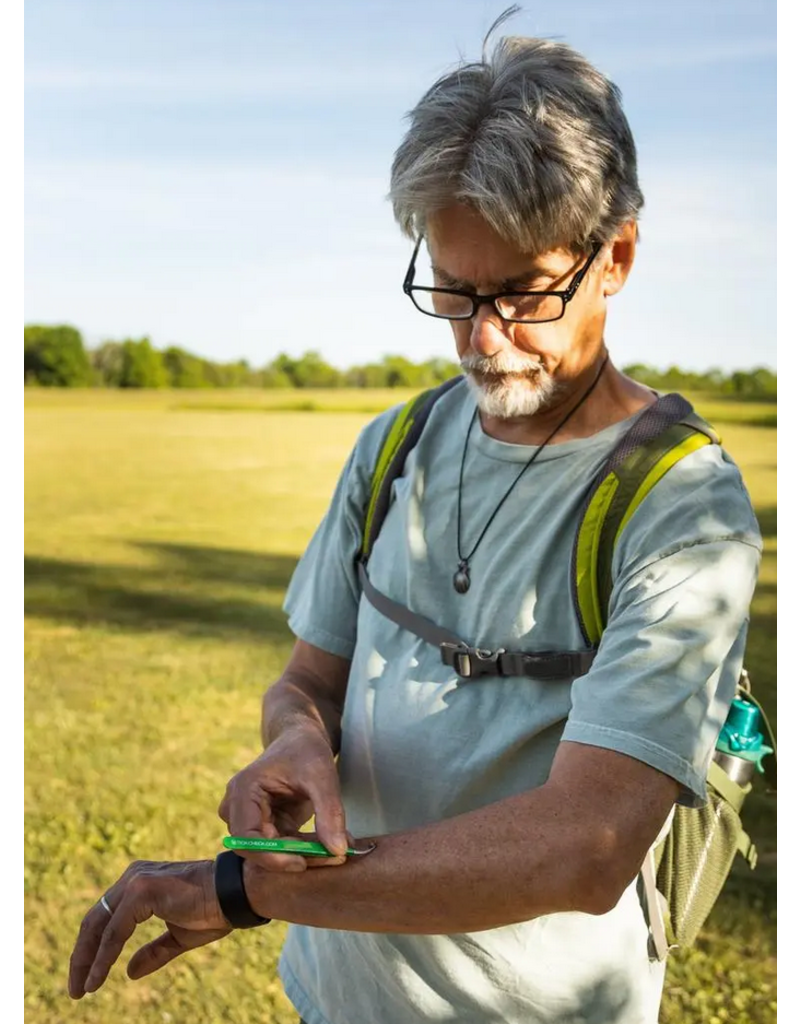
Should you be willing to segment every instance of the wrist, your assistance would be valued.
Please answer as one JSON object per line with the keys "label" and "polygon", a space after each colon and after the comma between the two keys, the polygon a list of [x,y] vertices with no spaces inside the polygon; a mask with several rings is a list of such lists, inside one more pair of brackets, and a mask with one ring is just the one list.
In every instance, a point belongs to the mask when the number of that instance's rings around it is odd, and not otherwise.
{"label": "wrist", "polygon": [[214,879],[215,897],[221,914],[227,925],[233,928],[249,928],[269,923],[271,919],[260,914],[253,908],[246,891],[244,877],[245,860],[232,851],[225,851],[217,856],[214,866]]}
{"label": "wrist", "polygon": [[209,928],[229,928],[230,926],[222,911],[216,891],[215,860],[204,860],[198,864],[201,871],[202,912],[203,920],[207,922]]}
{"label": "wrist", "polygon": [[309,715],[302,712],[295,712],[290,716],[284,716],[279,720],[266,725],[263,732],[265,750],[276,743],[312,742],[317,743],[321,740],[328,748],[332,749],[332,739],[323,721],[318,717]]}

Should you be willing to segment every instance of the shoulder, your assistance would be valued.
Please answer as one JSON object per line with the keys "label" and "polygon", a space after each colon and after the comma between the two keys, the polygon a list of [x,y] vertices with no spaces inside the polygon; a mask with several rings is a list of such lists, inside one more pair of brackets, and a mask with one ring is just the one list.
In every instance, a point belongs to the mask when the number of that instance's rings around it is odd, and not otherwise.
{"label": "shoulder", "polygon": [[620,536],[616,558],[618,569],[625,565],[627,569],[635,571],[655,559],[698,544],[724,542],[741,543],[760,551],[762,545],[760,531],[751,500],[738,467],[730,455],[719,444],[709,444],[700,448],[681,459],[662,477],[636,510]]}
{"label": "shoulder", "polygon": [[[369,422],[363,429],[356,443],[355,454],[359,466],[367,466],[372,470],[376,464],[394,423],[409,403],[404,401],[393,406]],[[440,427],[450,425],[454,411],[462,407],[467,395],[467,390],[462,377],[457,383],[436,396],[428,413],[425,430],[434,433]],[[429,394],[438,389],[429,389]]]}
{"label": "shoulder", "polygon": [[381,450],[394,422],[404,407],[405,403],[399,403],[392,406],[372,419],[363,427],[358,436],[354,449],[354,455],[359,466],[367,466],[371,471],[377,460]]}

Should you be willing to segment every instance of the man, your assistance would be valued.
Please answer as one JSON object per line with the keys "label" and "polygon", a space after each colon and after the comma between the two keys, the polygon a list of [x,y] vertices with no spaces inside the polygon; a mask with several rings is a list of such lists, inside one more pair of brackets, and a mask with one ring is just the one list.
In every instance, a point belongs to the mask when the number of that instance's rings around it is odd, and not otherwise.
{"label": "man", "polygon": [[[373,470],[397,409],[378,417],[363,431],[341,475],[331,506],[294,574],[285,602],[296,643],[286,671],[264,696],[263,755],[232,779],[219,811],[234,835],[290,836],[314,814],[317,835],[334,857],[317,862],[286,854],[247,855],[239,882],[245,921],[274,918],[292,922],[280,965],[286,992],[307,1024],[453,1022],[656,1022],[664,964],[650,957],[646,924],[634,882],[674,803],[702,805],[708,764],[740,671],[761,542],[739,472],[718,445],[706,445],[680,461],[654,488],[621,532],[615,552],[608,622],[591,668],[560,678],[461,676],[436,647],[379,610],[363,593],[367,586],[481,649],[572,652],[587,648],[570,597],[572,546],[586,492],[615,443],[657,398],[610,363],[603,334],[608,300],[624,286],[634,261],[641,197],[633,143],[616,88],[567,45],[534,39],[504,39],[490,57],[444,76],[419,101],[393,165],[391,194],[398,223],[417,242],[405,287],[420,311],[449,319],[466,378],[439,399],[398,481],[364,578],[357,569]],[[73,957],[69,989],[76,998],[99,987],[138,922],[154,914],[168,923],[165,935],[134,953],[128,971],[136,979],[178,955],[229,933],[212,861],[133,865],[87,914]],[[344,856],[351,836],[377,844],[367,857]]]}

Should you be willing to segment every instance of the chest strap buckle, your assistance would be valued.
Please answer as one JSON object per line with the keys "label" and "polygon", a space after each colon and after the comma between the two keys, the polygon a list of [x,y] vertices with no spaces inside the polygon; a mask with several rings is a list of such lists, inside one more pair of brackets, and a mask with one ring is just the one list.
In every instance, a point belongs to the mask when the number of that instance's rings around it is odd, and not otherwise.
{"label": "chest strap buckle", "polygon": [[486,675],[502,675],[499,659],[506,652],[502,648],[493,652],[489,650],[470,647],[465,644],[459,644],[444,642],[440,644],[442,662],[455,670],[456,674],[461,678],[468,679]]}

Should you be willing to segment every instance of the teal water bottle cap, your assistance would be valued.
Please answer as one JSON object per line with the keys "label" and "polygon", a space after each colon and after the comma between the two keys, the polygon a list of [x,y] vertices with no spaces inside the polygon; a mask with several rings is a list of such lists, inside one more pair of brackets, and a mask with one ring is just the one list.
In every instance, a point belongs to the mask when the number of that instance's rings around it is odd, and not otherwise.
{"label": "teal water bottle cap", "polygon": [[758,770],[763,772],[762,760],[767,754],[772,753],[772,748],[766,745],[760,729],[760,713],[756,705],[744,698],[736,697],[732,703],[726,721],[721,730],[716,746],[717,750],[754,762]]}
{"label": "teal water bottle cap", "polygon": [[725,726],[731,738],[736,738],[743,748],[747,748],[760,744],[763,738],[759,730],[760,720],[760,714],[758,708],[749,701],[738,697],[733,700],[726,721]]}

